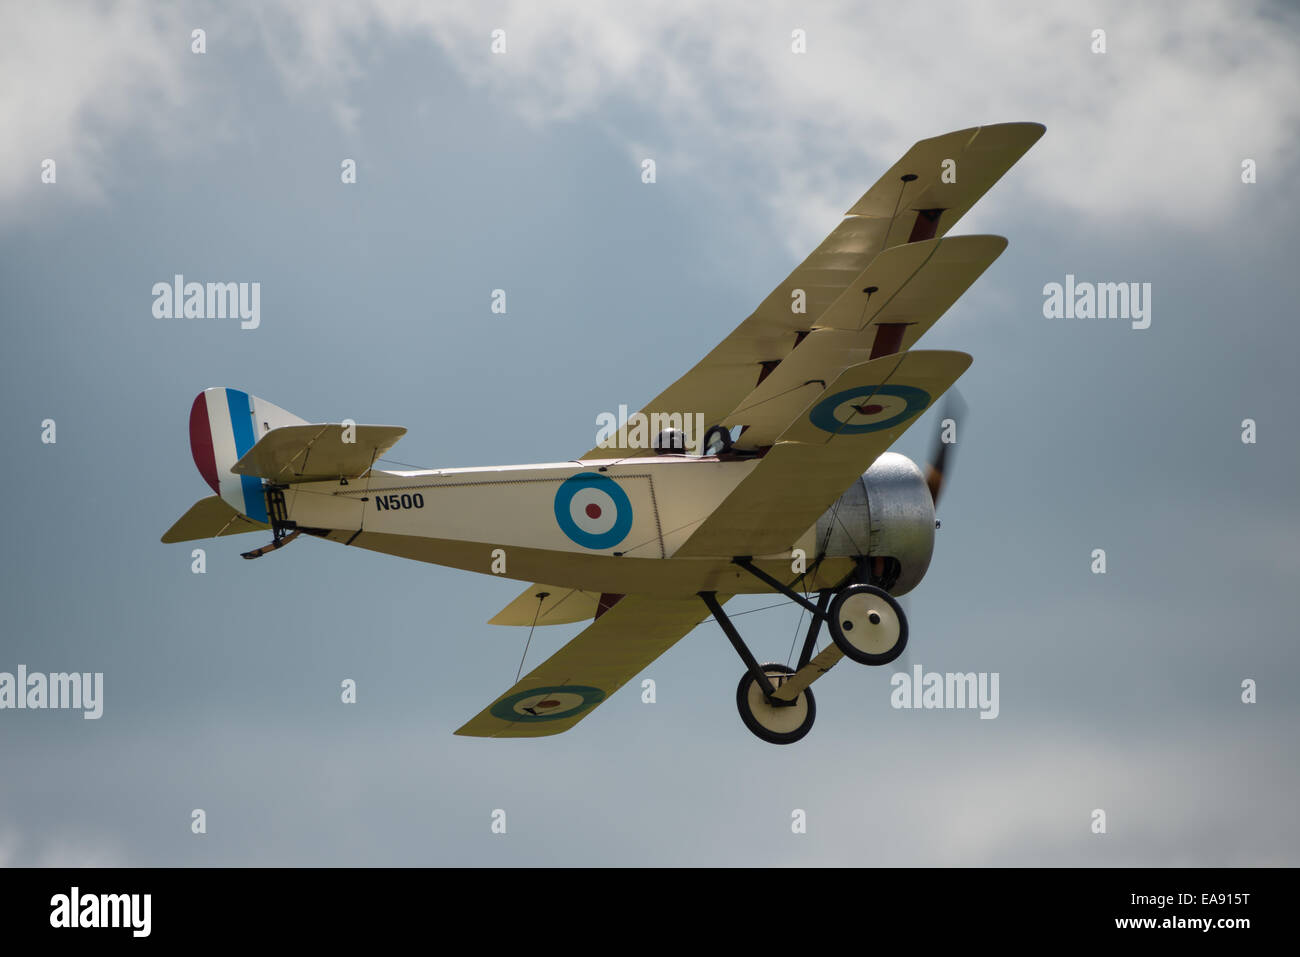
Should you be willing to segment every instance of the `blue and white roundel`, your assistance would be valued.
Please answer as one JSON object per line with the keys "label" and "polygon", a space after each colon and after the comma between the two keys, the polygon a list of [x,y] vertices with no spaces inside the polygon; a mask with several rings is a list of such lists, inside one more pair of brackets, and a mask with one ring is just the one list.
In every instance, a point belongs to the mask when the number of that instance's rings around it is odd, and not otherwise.
{"label": "blue and white roundel", "polygon": [[571,477],[561,484],[555,498],[554,509],[557,522],[567,537],[582,547],[592,549],[605,549],[615,547],[623,541],[631,530],[633,519],[632,506],[626,493],[613,479],[598,473],[581,473]]}
{"label": "blue and white roundel", "polygon": [[916,387],[899,385],[865,385],[845,390],[830,396],[818,403],[809,414],[810,422],[819,429],[834,434],[861,434],[888,429],[903,422],[924,410],[932,398],[926,391]]}

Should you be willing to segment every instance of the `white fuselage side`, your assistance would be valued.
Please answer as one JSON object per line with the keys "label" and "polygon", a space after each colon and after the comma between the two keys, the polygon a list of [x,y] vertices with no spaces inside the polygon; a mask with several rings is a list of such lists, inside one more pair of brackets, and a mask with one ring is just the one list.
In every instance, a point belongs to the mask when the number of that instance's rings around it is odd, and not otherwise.
{"label": "white fuselage side", "polygon": [[[345,485],[336,481],[295,484],[284,490],[288,519],[305,529],[328,530],[327,538],[399,556],[508,577],[611,592],[645,591],[680,594],[711,588],[732,592],[764,590],[755,579],[737,572],[727,555],[705,558],[672,558],[693,532],[758,465],[759,459],[720,461],[715,457],[663,456],[510,466],[412,471],[374,471]],[[782,578],[790,578],[792,551],[766,557],[765,565]],[[810,562],[815,552],[814,527],[790,545],[803,550]],[[824,569],[827,577],[844,575],[849,565],[837,559]]]}

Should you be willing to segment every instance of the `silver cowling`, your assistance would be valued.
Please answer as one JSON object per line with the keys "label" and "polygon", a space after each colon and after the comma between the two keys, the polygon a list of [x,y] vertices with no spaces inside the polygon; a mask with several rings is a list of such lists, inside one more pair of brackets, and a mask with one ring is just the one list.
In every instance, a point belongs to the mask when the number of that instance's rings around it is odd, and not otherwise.
{"label": "silver cowling", "polygon": [[880,582],[894,595],[903,594],[913,589],[924,577],[932,557],[935,535],[935,509],[924,475],[915,462],[900,454],[887,452],[880,455],[872,465],[816,523],[818,548],[833,557],[860,557],[883,560],[866,564],[884,579]]}

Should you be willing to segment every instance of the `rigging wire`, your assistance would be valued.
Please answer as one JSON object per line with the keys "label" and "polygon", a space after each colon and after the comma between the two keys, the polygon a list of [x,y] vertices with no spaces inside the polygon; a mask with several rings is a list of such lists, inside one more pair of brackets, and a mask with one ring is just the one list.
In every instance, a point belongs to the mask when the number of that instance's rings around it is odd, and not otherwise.
{"label": "rigging wire", "polygon": [[[800,615],[794,633],[790,650],[787,656],[786,666],[789,667],[793,656],[793,652],[801,630],[804,617],[807,613],[807,609],[800,605]],[[806,571],[799,576],[802,583],[806,577]],[[810,593],[803,591],[805,599],[808,599]]]}
{"label": "rigging wire", "polygon": [[[728,618],[740,617],[745,615],[793,604],[794,602],[788,600],[750,610],[728,614]],[[713,617],[702,620],[701,624],[705,624],[716,621]]]}
{"label": "rigging wire", "polygon": [[532,623],[516,676],[515,683],[517,684],[522,673],[522,669],[526,656],[544,600],[549,594],[547,591],[538,593],[539,604]]}
{"label": "rigging wire", "polygon": [[436,471],[425,467],[401,462],[385,457],[381,457],[375,461],[385,462],[408,469],[419,471]]}

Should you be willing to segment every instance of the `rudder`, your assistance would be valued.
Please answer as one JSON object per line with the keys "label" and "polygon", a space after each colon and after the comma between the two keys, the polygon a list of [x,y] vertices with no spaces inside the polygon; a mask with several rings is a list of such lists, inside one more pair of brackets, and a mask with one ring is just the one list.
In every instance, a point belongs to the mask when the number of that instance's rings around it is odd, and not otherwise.
{"label": "rudder", "polygon": [[190,413],[190,438],[192,455],[200,474],[217,495],[243,515],[262,523],[269,523],[261,478],[234,474],[231,469],[261,436],[274,429],[285,426],[308,424],[304,420],[262,399],[236,389],[218,387],[205,390],[196,397]]}

